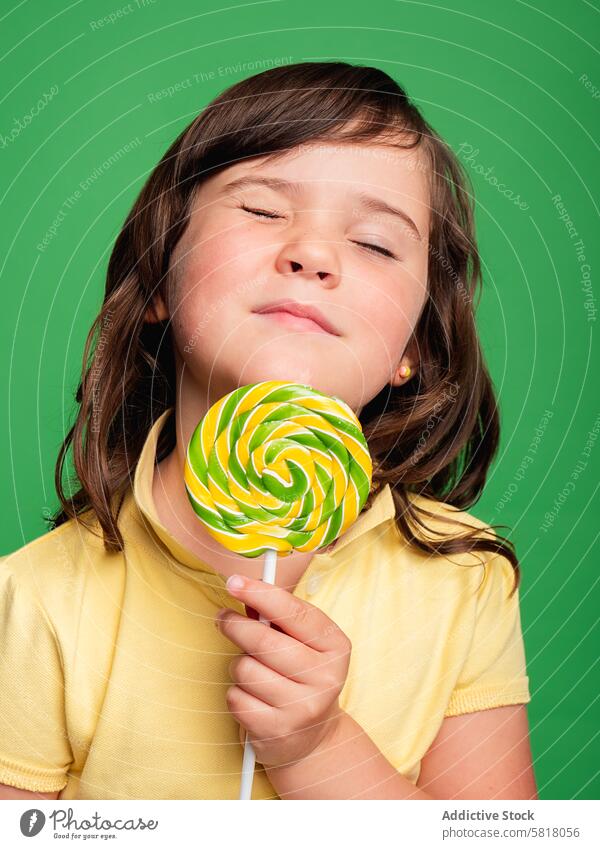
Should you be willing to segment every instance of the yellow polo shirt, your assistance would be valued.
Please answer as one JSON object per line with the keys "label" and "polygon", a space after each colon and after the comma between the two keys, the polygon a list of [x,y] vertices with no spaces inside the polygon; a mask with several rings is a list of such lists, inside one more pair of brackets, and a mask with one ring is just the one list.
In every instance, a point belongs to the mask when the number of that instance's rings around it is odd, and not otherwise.
{"label": "yellow polo shirt", "polygon": [[[158,520],[151,496],[157,436],[171,408],[156,421],[149,434],[118,519],[126,550],[108,556],[99,539],[74,519],[0,559],[0,783],[40,792],[61,790],[60,799],[238,799],[242,753],[238,724],[227,709],[228,665],[239,648],[216,630],[212,621],[218,607],[231,607],[244,614],[243,605],[226,591],[224,577],[179,544]],[[508,600],[513,572],[507,559],[489,553],[456,555],[451,558],[425,556],[407,545],[396,527],[392,492],[387,485],[328,553],[315,554],[293,594],[322,608],[348,635],[353,646],[348,676],[339,703],[364,728],[391,763],[415,784],[422,760],[446,716],[530,701],[517,594]],[[416,499],[436,512],[435,526],[441,529],[448,511],[482,529],[484,523],[467,513],[416,495]],[[258,763],[252,788],[254,799],[279,798]]]}

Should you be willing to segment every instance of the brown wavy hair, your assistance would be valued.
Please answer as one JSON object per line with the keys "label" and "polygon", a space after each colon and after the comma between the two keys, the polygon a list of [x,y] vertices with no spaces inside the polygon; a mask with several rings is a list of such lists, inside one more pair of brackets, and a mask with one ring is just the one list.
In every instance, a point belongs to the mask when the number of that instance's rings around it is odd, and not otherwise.
{"label": "brown wavy hair", "polygon": [[[172,254],[187,225],[196,191],[204,179],[242,160],[262,156],[276,159],[299,145],[316,142],[394,145],[423,152],[430,192],[428,296],[413,335],[420,357],[416,375],[399,387],[386,386],[359,414],[373,460],[373,488],[365,509],[378,489],[389,482],[395,502],[397,526],[407,541],[425,553],[448,556],[463,552],[490,551],[508,558],[514,571],[513,595],[520,582],[520,570],[513,544],[490,525],[476,528],[444,514],[444,519],[468,530],[453,535],[429,529],[427,519],[436,518],[414,495],[435,499],[459,509],[471,507],[480,496],[499,443],[499,418],[493,385],[482,354],[475,323],[475,300],[481,296],[481,265],[476,245],[472,195],[469,180],[453,152],[429,125],[403,89],[381,69],[338,62],[306,62],[269,69],[233,85],[218,96],[179,134],[148,178],[117,236],[108,264],[104,302],[86,340],[81,378],[75,397],[81,407],[61,447],[55,468],[55,484],[62,507],[48,520],[52,527],[87,513],[100,525],[107,552],[124,550],[124,542],[118,527],[118,514],[150,427],[167,408],[175,405],[175,369],[170,321],[148,321],[158,291],[166,304],[173,279]],[[173,415],[161,432],[157,449],[157,463],[176,446]],[[71,445],[76,475],[68,497],[63,488],[63,468]]]}

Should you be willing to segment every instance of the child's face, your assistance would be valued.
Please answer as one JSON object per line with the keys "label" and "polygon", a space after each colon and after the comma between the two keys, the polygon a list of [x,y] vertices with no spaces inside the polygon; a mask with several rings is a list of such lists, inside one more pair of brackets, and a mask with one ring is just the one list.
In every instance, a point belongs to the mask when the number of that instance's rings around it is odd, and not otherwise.
{"label": "child's face", "polygon": [[[197,192],[189,225],[177,246],[172,262],[178,281],[170,295],[169,306],[179,363],[185,364],[185,381],[210,394],[212,402],[238,386],[274,378],[303,383],[346,401],[357,412],[389,382],[397,383],[395,375],[426,297],[429,215],[428,179],[419,154],[386,146],[335,144],[308,144],[267,165],[263,157],[235,164],[206,181]],[[315,307],[336,333],[324,330],[309,319],[291,317],[287,312],[258,313],[279,300]],[[242,177],[267,177],[299,185],[293,190],[257,184],[228,189],[228,184]],[[420,236],[404,218],[360,205],[359,193],[372,196],[406,213]],[[243,210],[243,206],[266,213],[270,217]],[[408,362],[416,366],[417,351]]]}

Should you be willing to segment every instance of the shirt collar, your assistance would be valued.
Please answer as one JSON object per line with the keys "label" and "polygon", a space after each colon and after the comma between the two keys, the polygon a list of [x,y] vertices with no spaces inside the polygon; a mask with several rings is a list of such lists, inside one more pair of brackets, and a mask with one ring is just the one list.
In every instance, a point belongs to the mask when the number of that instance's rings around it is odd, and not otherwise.
{"label": "shirt collar", "polygon": [[[185,566],[215,575],[219,575],[212,567],[180,543],[160,521],[154,503],[152,492],[157,443],[162,428],[168,417],[175,410],[171,406],[155,421],[147,435],[135,472],[133,486],[133,495],[135,503],[152,530],[159,538],[174,558]],[[328,556],[334,556],[348,544],[384,522],[395,517],[395,505],[390,485],[386,484],[374,497],[369,509],[363,510],[350,528],[337,541]],[[316,552],[314,556],[323,556]]]}

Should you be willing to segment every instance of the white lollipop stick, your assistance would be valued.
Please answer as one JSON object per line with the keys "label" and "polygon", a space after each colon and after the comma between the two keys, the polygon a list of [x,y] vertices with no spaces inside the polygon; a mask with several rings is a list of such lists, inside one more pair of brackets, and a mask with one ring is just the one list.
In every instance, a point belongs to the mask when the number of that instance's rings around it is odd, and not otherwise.
{"label": "white lollipop stick", "polygon": [[[242,767],[242,771],[239,800],[246,800],[251,799],[252,787],[255,764],[255,755],[253,747],[246,732]],[[264,583],[275,584],[277,554],[277,550],[270,549],[265,552],[265,558],[262,579]],[[270,625],[269,620],[260,615],[259,621]]]}

